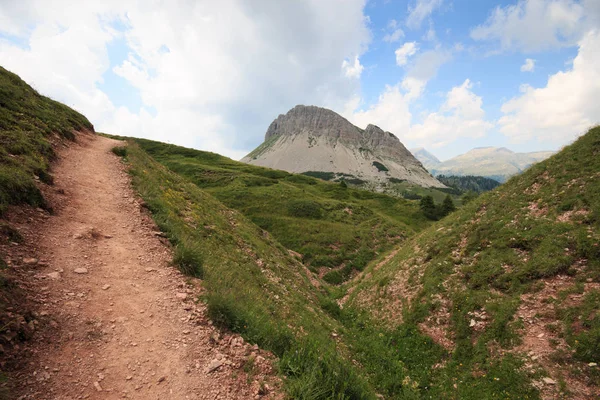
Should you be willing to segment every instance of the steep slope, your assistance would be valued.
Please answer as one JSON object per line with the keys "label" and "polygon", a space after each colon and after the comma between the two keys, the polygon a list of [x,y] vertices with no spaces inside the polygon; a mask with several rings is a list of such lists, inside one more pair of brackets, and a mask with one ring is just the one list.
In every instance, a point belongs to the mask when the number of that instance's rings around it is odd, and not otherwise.
{"label": "steep slope", "polygon": [[495,147],[482,147],[473,149],[464,154],[460,155],[429,168],[434,175],[453,175],[462,176],[469,175],[482,176],[497,180],[502,183],[506,181],[509,177],[522,172],[530,166],[551,156],[553,152],[516,153],[504,147],[499,148]]}
{"label": "steep slope", "polygon": [[93,131],[93,126],[84,116],[64,105],[39,94],[16,75],[0,67],[0,216],[5,211],[8,205],[26,203],[37,206],[43,205],[44,202],[35,184],[35,179],[51,184],[52,178],[48,173],[48,163],[54,156],[53,146],[63,139],[74,140],[74,131],[87,130]]}
{"label": "steep slope", "polygon": [[378,126],[370,125],[364,130],[353,125],[341,116],[330,110],[313,106],[297,105],[286,114],[280,116],[272,122],[266,133],[264,143],[241,160],[248,163],[286,171],[300,173],[309,171],[328,172],[351,175],[366,181],[386,182],[391,178],[403,180],[426,187],[445,187],[433,178],[393,134],[382,130]]}
{"label": "steep slope", "polygon": [[425,168],[429,171],[436,168],[441,162],[437,157],[422,147],[418,148],[410,149],[410,151],[414,156],[416,158],[420,161]]}
{"label": "steep slope", "polygon": [[[492,192],[488,192],[459,211],[410,240],[388,259],[367,269],[361,280],[352,285],[350,295],[343,300],[344,305],[367,308],[383,323],[395,329],[414,328],[428,335],[451,352],[446,365],[447,372],[459,380],[448,390],[458,398],[468,398],[492,383],[505,390],[514,384],[515,375],[507,381],[508,366],[532,378],[545,397],[592,398],[600,392],[600,293],[600,149],[600,127],[596,127],[556,155],[534,166]],[[515,357],[524,357],[522,364]]]}

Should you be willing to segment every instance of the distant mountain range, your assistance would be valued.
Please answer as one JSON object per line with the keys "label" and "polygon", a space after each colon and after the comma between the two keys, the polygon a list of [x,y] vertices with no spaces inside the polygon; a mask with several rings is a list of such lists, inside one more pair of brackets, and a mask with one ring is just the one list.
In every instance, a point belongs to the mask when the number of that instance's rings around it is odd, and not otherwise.
{"label": "distant mountain range", "polygon": [[443,184],[433,177],[405,147],[395,135],[385,131],[374,125],[368,125],[365,130],[355,126],[338,114],[330,110],[314,106],[299,105],[272,121],[265,135],[265,142],[241,160],[247,163],[297,173],[334,173],[341,179],[358,179],[366,182],[383,183],[396,180],[409,182],[424,187],[445,188]]}
{"label": "distant mountain range", "polygon": [[464,176],[469,175],[482,176],[504,182],[513,175],[521,173],[530,166],[551,156],[554,152],[546,151],[523,153],[516,153],[504,147],[482,147],[475,148],[463,154],[446,161],[442,162],[424,148],[418,148],[410,150],[413,154],[434,176],[441,175],[451,176],[449,175]]}

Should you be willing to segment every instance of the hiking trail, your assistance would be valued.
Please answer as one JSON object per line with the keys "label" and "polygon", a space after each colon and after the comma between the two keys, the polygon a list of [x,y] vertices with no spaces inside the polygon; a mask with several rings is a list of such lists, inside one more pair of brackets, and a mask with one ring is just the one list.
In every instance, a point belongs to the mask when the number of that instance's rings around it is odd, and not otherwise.
{"label": "hiking trail", "polygon": [[171,263],[172,256],[168,241],[162,238],[143,205],[131,189],[126,167],[110,150],[122,142],[91,134],[79,134],[77,142],[59,151],[60,157],[53,169],[56,184],[43,189],[55,211],[53,215],[46,215],[32,223],[30,219],[19,226],[39,262],[33,277],[41,329],[29,346],[33,355],[18,376],[17,397],[23,399],[228,399],[279,398],[277,381],[272,368],[272,356],[247,343],[240,336],[220,333],[207,319],[205,305],[195,300],[202,291],[201,281],[183,276]]}

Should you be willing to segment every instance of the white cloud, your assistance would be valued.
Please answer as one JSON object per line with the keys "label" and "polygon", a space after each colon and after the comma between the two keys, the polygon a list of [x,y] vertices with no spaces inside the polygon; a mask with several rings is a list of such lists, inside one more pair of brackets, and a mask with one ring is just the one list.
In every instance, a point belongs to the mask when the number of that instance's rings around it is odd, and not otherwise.
{"label": "white cloud", "polygon": [[[28,48],[22,48],[4,40],[0,40],[0,64],[10,70],[19,74],[21,78],[32,84],[37,90],[60,100],[84,113],[92,120],[100,120],[108,117],[114,109],[107,95],[96,88],[96,83],[101,82],[103,73],[110,65],[105,45],[113,39],[113,33],[101,27],[100,23],[95,17],[86,20],[70,21],[69,30],[52,23],[41,23],[29,33]],[[7,17],[15,21],[14,26],[21,26],[17,18]],[[13,34],[21,34],[18,29],[11,27]],[[65,13],[65,18],[70,19],[73,15]],[[28,13],[27,18],[32,18]]]}
{"label": "white cloud", "polygon": [[[249,3],[242,0],[175,2],[120,0],[93,2],[22,0],[18,2],[3,2],[0,8],[0,31],[19,36],[25,46],[6,41],[0,42],[0,63],[19,74],[42,92],[83,111],[100,130],[119,134],[156,138],[237,156],[260,142],[267,126],[275,116],[299,103],[340,107],[357,93],[360,83],[358,79],[362,66],[358,58],[366,49],[371,37],[363,11],[366,0],[347,0],[342,8],[337,1],[307,0],[288,2],[269,0]],[[115,106],[100,88],[105,74],[112,71],[139,90],[143,105],[142,112],[133,112]],[[106,46],[116,37],[124,39],[130,53],[128,58],[117,65],[110,65]]]}
{"label": "white cloud", "polygon": [[471,37],[475,40],[484,40],[499,41],[502,49],[514,49],[526,51],[538,51],[562,46],[575,44],[595,21],[600,11],[597,0],[586,0],[579,2],[572,0],[519,0],[516,4],[503,7],[496,7],[485,23],[471,30]]}
{"label": "white cloud", "polygon": [[384,91],[379,97],[378,102],[370,107],[366,110],[361,110],[347,116],[352,122],[358,126],[365,127],[369,124],[375,124],[388,131],[401,134],[405,132],[409,129],[411,121],[411,114],[409,108],[409,102],[413,99],[415,94],[411,95],[406,93],[406,89],[410,90],[410,84],[405,87],[401,84],[391,86],[387,85]]}
{"label": "white cloud", "polygon": [[532,58],[528,58],[524,61],[526,62],[520,67],[521,72],[533,72],[535,68],[535,60],[531,59]]}
{"label": "white cloud", "polygon": [[408,58],[414,55],[418,50],[418,46],[416,42],[406,42],[399,48],[395,51],[396,59],[396,64],[399,66],[405,66],[408,62]]}
{"label": "white cloud", "polygon": [[404,33],[402,29],[398,28],[393,31],[394,32],[389,33],[384,36],[383,41],[390,43],[393,43],[398,41],[402,38],[404,37]]}
{"label": "white cloud", "polygon": [[600,96],[600,31],[591,31],[580,41],[578,54],[573,61],[573,65],[570,70],[558,72],[550,76],[545,87],[536,89],[530,86],[523,86],[521,95],[503,104],[501,109],[504,115],[499,121],[501,132],[515,141],[522,141],[534,138],[547,143],[551,142],[558,145],[564,144],[600,121],[600,104],[597,100]]}
{"label": "white cloud", "polygon": [[473,85],[468,78],[459,86],[454,87],[447,93],[446,100],[438,112],[428,114],[422,123],[413,125],[405,136],[406,138],[428,146],[438,147],[443,146],[459,138],[479,138],[485,136],[495,125],[486,119],[482,105],[482,98],[471,91]]}
{"label": "white cloud", "polygon": [[364,68],[361,64],[358,56],[355,56],[353,64],[348,61],[349,60],[344,60],[342,64],[342,70],[344,71],[344,75],[349,78],[353,78],[358,79],[361,75]]}
{"label": "white cloud", "polygon": [[439,46],[433,49],[423,52],[414,57],[408,69],[407,76],[426,82],[434,77],[441,66],[452,59],[454,52],[459,51],[459,49],[449,50]]}
{"label": "white cloud", "polygon": [[420,28],[423,21],[427,18],[438,8],[443,4],[443,0],[416,0],[416,4],[408,7],[409,14],[406,21],[407,26],[412,29],[416,29]]}
{"label": "white cloud", "polygon": [[[407,71],[402,81],[395,85],[386,85],[377,102],[365,110],[357,110],[361,103],[360,98],[356,97],[345,105],[343,114],[356,125],[364,127],[370,123],[375,124],[402,137],[411,132],[411,122],[412,118],[411,107],[423,94],[428,83],[436,74],[440,66],[451,59],[454,51],[460,51],[460,49],[450,50],[438,46],[437,48],[421,53],[414,57],[407,67]],[[413,54],[417,51],[415,42],[405,44],[402,48],[407,49],[406,54]],[[456,98],[460,92],[451,97]],[[401,62],[407,61],[401,58]],[[450,104],[454,104],[451,99]]]}
{"label": "white cloud", "polygon": [[[446,100],[439,110],[425,115],[422,123],[414,124],[410,106],[422,95],[426,82],[408,77],[397,85],[385,87],[377,102],[366,110],[351,112],[347,109],[345,115],[354,123],[359,126],[364,127],[370,123],[375,124],[398,135],[402,140],[426,146],[437,147],[443,146],[460,138],[479,138],[484,136],[495,126],[494,122],[487,120],[482,105],[482,98],[473,93],[471,80],[467,79],[459,86],[453,87],[446,95]],[[358,100],[352,106],[357,107]]]}

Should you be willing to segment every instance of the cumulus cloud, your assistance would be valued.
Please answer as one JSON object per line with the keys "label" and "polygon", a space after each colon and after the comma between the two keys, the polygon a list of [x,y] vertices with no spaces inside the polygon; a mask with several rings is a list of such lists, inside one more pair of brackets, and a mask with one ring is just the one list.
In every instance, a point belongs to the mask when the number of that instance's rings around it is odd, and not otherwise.
{"label": "cumulus cloud", "polygon": [[371,123],[375,124],[386,130],[397,133],[405,132],[409,129],[411,121],[411,114],[409,108],[410,101],[415,97],[410,95],[410,85],[404,87],[401,83],[393,86],[387,85],[376,103],[366,110],[361,110],[348,116],[351,121],[358,126],[365,127]]}
{"label": "cumulus cloud", "polygon": [[[25,46],[4,40],[0,44],[0,62],[33,84],[41,91],[86,113],[98,129],[126,135],[150,137],[219,152],[237,157],[260,142],[267,126],[274,117],[298,103],[317,104],[339,108],[357,93],[360,84],[357,78],[362,70],[359,58],[370,41],[370,34],[363,11],[365,0],[348,0],[342,8],[336,1],[307,0],[288,2],[269,0],[249,3],[242,0],[187,2],[159,2],[141,3],[134,0],[108,0],[102,3],[63,1],[24,0],[0,7],[0,31],[13,35],[18,34]],[[100,88],[106,74],[116,74],[138,90],[142,101],[142,110],[138,112],[116,107]],[[117,37],[126,44],[129,56],[115,67],[109,64],[107,46]]]}
{"label": "cumulus cloud", "polygon": [[597,22],[600,11],[597,0],[586,0],[579,2],[572,0],[519,0],[516,4],[503,7],[498,6],[493,11],[484,24],[476,27],[471,31],[471,37],[475,40],[481,40],[498,41],[502,49],[529,51],[538,51],[563,46],[567,46],[575,44],[589,28]]}
{"label": "cumulus cloud", "polygon": [[524,61],[526,62],[520,67],[521,72],[533,72],[535,68],[535,60],[531,59],[532,58],[528,58]]}
{"label": "cumulus cloud", "polygon": [[[406,72],[404,78],[395,85],[386,85],[376,102],[366,109],[357,110],[361,102],[359,97],[354,98],[353,101],[347,103],[343,114],[356,125],[364,127],[371,122],[386,130],[396,133],[402,138],[419,139],[419,135],[415,133],[411,137],[409,132],[413,132],[411,107],[417,100],[421,98],[429,81],[436,75],[440,66],[451,59],[454,52],[461,49],[446,49],[439,46],[434,49],[429,50],[412,57],[411,61],[406,60]],[[471,87],[469,82],[468,88],[462,88],[462,91],[454,91],[448,103],[450,108],[455,108],[459,111],[456,119],[466,115],[465,107],[454,106],[460,94]],[[404,44],[401,48],[407,49],[406,54],[416,53],[416,44],[412,42]],[[429,135],[423,140],[430,140]],[[426,130],[432,125],[428,124]]]}
{"label": "cumulus cloud", "polygon": [[415,42],[406,42],[399,48],[395,51],[396,59],[396,64],[399,66],[405,66],[408,62],[408,58],[414,55],[418,50],[418,44]]}
{"label": "cumulus cloud", "polygon": [[342,68],[346,77],[350,78],[354,78],[358,79],[361,75],[364,68],[361,64],[358,56],[355,56],[354,60],[352,63],[345,59],[342,64]]}
{"label": "cumulus cloud", "polygon": [[407,77],[397,85],[387,86],[376,103],[367,109],[347,115],[353,123],[363,127],[370,123],[375,124],[400,136],[401,140],[405,140],[425,146],[438,147],[446,145],[460,138],[479,138],[484,136],[495,126],[495,122],[487,120],[483,106],[483,100],[472,91],[473,85],[469,79],[465,80],[461,85],[454,87],[447,93],[445,102],[440,106],[439,110],[425,115],[422,123],[415,123],[411,110],[411,105],[422,95],[425,83],[417,79]]}
{"label": "cumulus cloud", "polygon": [[438,112],[428,114],[422,123],[413,125],[404,137],[414,141],[435,147],[443,146],[459,138],[479,138],[484,136],[494,127],[494,123],[487,120],[482,105],[483,101],[481,97],[472,92],[472,82],[468,79],[459,86],[454,87],[446,94],[446,100]]}
{"label": "cumulus cloud", "polygon": [[526,86],[521,88],[522,94],[504,103],[501,110],[505,115],[499,119],[500,131],[515,141],[522,141],[530,139],[535,139],[560,145],[571,140],[593,125],[600,122],[600,104],[597,100],[600,96],[600,35],[600,31],[589,31],[579,43],[578,53],[573,62],[572,68],[565,71],[560,71],[550,76],[545,87],[537,88]]}
{"label": "cumulus cloud", "polygon": [[427,18],[438,8],[443,4],[443,0],[416,0],[416,3],[408,8],[409,13],[406,22],[407,26],[412,29],[416,29],[420,28],[423,21]]}

